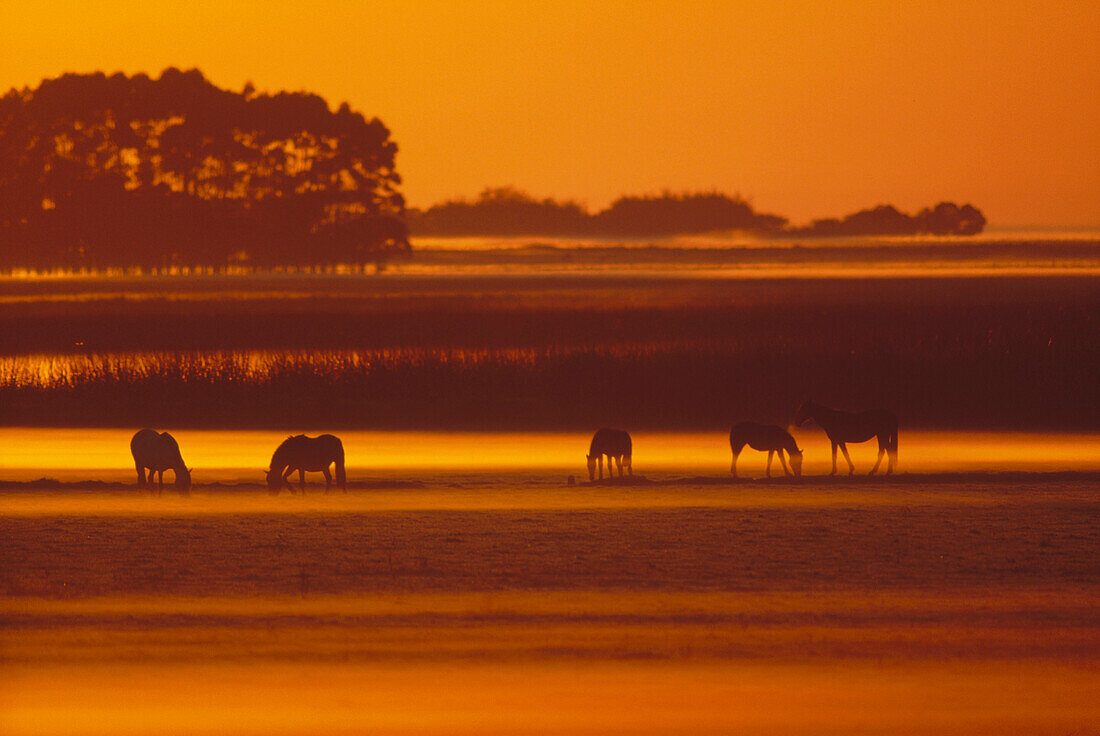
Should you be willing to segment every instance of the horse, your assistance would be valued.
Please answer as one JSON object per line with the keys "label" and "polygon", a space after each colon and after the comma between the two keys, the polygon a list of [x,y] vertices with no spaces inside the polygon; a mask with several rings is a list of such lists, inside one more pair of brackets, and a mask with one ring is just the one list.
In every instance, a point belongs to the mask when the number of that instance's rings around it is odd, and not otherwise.
{"label": "horse", "polygon": [[[134,433],[130,443],[130,447],[138,477],[138,489],[153,488],[153,476],[157,473],[159,492],[163,492],[163,471],[170,469],[174,471],[175,479],[175,489],[182,494],[188,494],[191,487],[191,471],[184,463],[176,440],[167,432],[159,433],[155,430],[146,428]],[[146,480],[145,469],[150,471]]]}
{"label": "horse", "polygon": [[832,445],[832,476],[837,473],[837,447],[841,450],[849,466],[849,475],[854,475],[854,467],[846,447],[847,442],[863,442],[877,436],[879,449],[877,461],[869,474],[877,472],[884,454],[888,454],[888,464],[886,474],[892,473],[897,462],[898,442],[898,420],[895,414],[885,410],[877,409],[858,412],[845,412],[822,406],[811,401],[806,401],[799,408],[793,421],[799,427],[812,418],[825,432]]}
{"label": "horse", "polygon": [[607,462],[609,478],[613,477],[612,470],[612,460],[616,461],[618,465],[619,477],[623,477],[623,470],[624,464],[628,472],[632,477],[632,442],[629,434],[624,431],[605,428],[601,428],[595,434],[591,442],[589,452],[586,456],[587,466],[591,482],[595,479],[597,465],[599,469],[599,478],[603,478],[602,462],[603,456],[607,455]]}
{"label": "horse", "polygon": [[731,464],[731,474],[736,477],[736,461],[745,444],[756,450],[768,452],[766,474],[769,479],[773,456],[777,451],[785,475],[792,475],[784,459],[784,450],[789,455],[791,468],[795,477],[801,476],[803,453],[798,447],[794,439],[786,430],[774,425],[766,425],[753,422],[739,422],[730,429],[729,441],[733,456]]}
{"label": "horse", "polygon": [[315,438],[302,435],[290,436],[279,445],[272,456],[269,469],[266,473],[266,479],[269,491],[273,495],[278,494],[284,485],[295,492],[287,478],[295,471],[298,472],[301,491],[305,490],[305,472],[322,472],[326,480],[326,494],[330,491],[333,479],[328,466],[335,464],[336,480],[342,490],[346,492],[346,478],[344,460],[344,450],[340,439],[330,434],[323,434]]}

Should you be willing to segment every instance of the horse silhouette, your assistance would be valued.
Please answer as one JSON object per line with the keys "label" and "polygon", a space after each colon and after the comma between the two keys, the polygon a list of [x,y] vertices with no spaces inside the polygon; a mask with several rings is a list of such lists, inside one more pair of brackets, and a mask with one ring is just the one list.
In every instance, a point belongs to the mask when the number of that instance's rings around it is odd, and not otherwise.
{"label": "horse silhouette", "polygon": [[326,480],[326,494],[330,490],[332,482],[329,466],[335,464],[336,480],[342,490],[346,491],[346,478],[344,460],[344,450],[340,439],[330,434],[323,434],[315,438],[302,435],[290,436],[280,444],[273,454],[269,469],[266,473],[266,479],[269,490],[273,495],[278,494],[285,484],[294,494],[294,489],[287,479],[294,471],[298,471],[300,487],[303,493],[305,488],[305,472],[322,472]]}
{"label": "horse silhouette", "polygon": [[619,477],[623,477],[623,470],[624,464],[628,472],[632,477],[632,442],[628,433],[620,430],[601,428],[595,434],[591,442],[589,451],[586,458],[590,481],[595,480],[597,467],[599,468],[599,478],[603,479],[603,467],[602,462],[603,456],[607,456],[608,478],[613,477],[612,466],[612,460],[616,461],[618,465]]}
{"label": "horse silhouette", "polygon": [[766,474],[769,479],[773,456],[777,451],[785,475],[792,475],[784,459],[784,450],[789,455],[791,468],[794,476],[801,476],[803,453],[798,447],[794,439],[786,430],[774,425],[768,425],[751,422],[739,422],[731,428],[729,437],[732,453],[731,474],[737,477],[736,466],[738,456],[746,444],[755,450],[768,452]]}
{"label": "horse silhouette", "polygon": [[[189,493],[191,486],[191,471],[184,463],[176,440],[167,432],[160,433],[152,429],[144,428],[135,433],[130,442],[130,447],[138,477],[138,489],[148,488],[153,489],[153,475],[158,474],[158,491],[163,493],[163,471],[170,469],[174,471],[175,479],[175,489],[182,494]],[[150,472],[146,480],[146,468]]]}
{"label": "horse silhouette", "polygon": [[854,475],[854,467],[846,447],[847,442],[863,442],[877,436],[879,450],[878,457],[870,475],[877,472],[884,454],[888,453],[887,474],[893,473],[897,459],[898,445],[898,418],[891,412],[879,409],[856,412],[846,412],[829,408],[807,400],[798,408],[794,421],[799,427],[811,418],[825,431],[832,445],[832,475],[837,473],[837,447],[841,450],[849,466],[849,475]]}

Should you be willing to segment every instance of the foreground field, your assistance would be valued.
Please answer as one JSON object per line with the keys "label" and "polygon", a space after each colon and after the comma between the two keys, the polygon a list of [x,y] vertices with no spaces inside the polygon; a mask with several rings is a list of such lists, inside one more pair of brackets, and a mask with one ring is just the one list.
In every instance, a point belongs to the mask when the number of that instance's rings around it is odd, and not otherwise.
{"label": "foreground field", "polygon": [[416,482],[358,481],[348,494],[269,497],[254,486],[201,485],[190,498],[137,496],[130,489],[19,486],[0,492],[0,728],[5,734],[192,733],[730,733],[1088,733],[1100,718],[1100,572],[1096,473],[916,474],[893,480],[716,483],[658,477],[655,485],[569,487],[558,474],[481,471],[420,474]]}

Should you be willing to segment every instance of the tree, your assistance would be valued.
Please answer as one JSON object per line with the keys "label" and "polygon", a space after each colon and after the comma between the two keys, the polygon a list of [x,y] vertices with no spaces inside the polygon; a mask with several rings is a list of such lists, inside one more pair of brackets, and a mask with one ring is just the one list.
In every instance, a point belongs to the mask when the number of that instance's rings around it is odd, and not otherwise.
{"label": "tree", "polygon": [[250,83],[240,93],[218,88],[197,71],[167,68],[156,81],[145,75],[68,74],[43,81],[37,89],[10,90],[0,102],[0,267],[223,265],[244,260],[260,265],[381,262],[409,249],[399,177],[395,169],[396,145],[379,119],[367,119],[345,103],[333,112],[323,98],[306,92],[258,94]]}

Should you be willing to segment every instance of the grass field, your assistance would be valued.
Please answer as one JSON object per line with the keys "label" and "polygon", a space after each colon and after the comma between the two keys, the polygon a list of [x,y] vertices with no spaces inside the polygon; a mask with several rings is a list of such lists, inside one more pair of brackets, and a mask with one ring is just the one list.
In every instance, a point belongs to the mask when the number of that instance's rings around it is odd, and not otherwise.
{"label": "grass field", "polygon": [[654,487],[564,487],[559,476],[485,469],[457,474],[424,474],[417,488],[354,488],[347,494],[270,497],[257,488],[198,487],[189,499],[83,487],[0,491],[0,729],[6,734],[266,733],[642,733],[1087,734],[1097,720],[1100,579],[1094,474],[948,477],[912,475],[889,484],[868,479],[716,485],[687,481]]}

